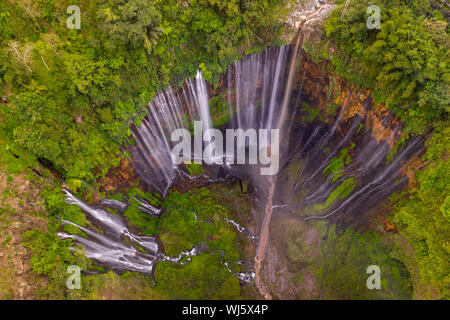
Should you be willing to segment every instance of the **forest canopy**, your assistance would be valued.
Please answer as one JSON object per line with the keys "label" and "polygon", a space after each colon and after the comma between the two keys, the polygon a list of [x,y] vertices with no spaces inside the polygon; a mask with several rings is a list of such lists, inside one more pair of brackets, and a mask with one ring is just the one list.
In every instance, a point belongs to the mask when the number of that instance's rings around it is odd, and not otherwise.
{"label": "forest canopy", "polygon": [[[205,79],[214,84],[218,83],[220,74],[229,63],[246,53],[263,48],[277,41],[281,32],[285,4],[282,0],[240,1],[195,0],[188,2],[173,0],[156,0],[62,1],[27,0],[18,2],[0,1],[0,93],[7,103],[1,110],[0,130],[6,139],[1,148],[2,157],[13,166],[18,166],[16,157],[25,158],[25,154],[50,165],[65,178],[77,178],[92,182],[95,176],[105,174],[109,166],[116,164],[121,144],[127,139],[129,122],[144,116],[144,107],[157,90],[165,89],[170,83],[177,85],[194,74],[200,68]],[[80,29],[69,29],[66,22],[70,15],[66,11],[69,5],[78,5],[80,9]]]}
{"label": "forest canopy", "polygon": [[[38,162],[50,169],[58,181],[49,183],[38,173],[45,203],[48,231],[30,231],[22,238],[33,256],[31,263],[34,271],[61,285],[67,263],[92,264],[82,257],[69,252],[70,241],[61,242],[56,235],[62,217],[83,226],[87,224],[86,216],[77,208],[67,206],[61,191],[61,183],[89,190],[87,198],[93,196],[97,180],[102,177],[124,157],[121,147],[131,140],[129,126],[133,121],[138,123],[146,114],[145,108],[158,90],[180,85],[199,70],[211,85],[219,86],[220,76],[233,61],[272,45],[279,45],[290,0],[56,0],[32,0],[12,1],[0,0],[0,165],[6,165],[9,173],[39,168]],[[423,164],[411,181],[409,189],[392,197],[391,221],[413,250],[413,268],[418,270],[420,282],[432,287],[432,296],[450,298],[450,247],[448,239],[450,232],[450,192],[448,159],[450,88],[448,23],[440,11],[432,9],[428,0],[338,0],[336,8],[325,25],[323,42],[335,46],[325,54],[337,75],[370,90],[373,98],[401,118],[406,137],[423,133],[427,138],[427,150],[419,160]],[[198,228],[194,216],[184,208],[195,207],[208,216],[223,210],[215,206],[209,193],[203,199],[193,195],[173,192],[165,204],[167,215],[162,220],[147,219],[134,202],[124,215],[129,223],[146,235],[161,231],[167,250],[174,255],[210,237],[209,233],[222,235],[215,240],[214,247],[236,257],[234,232],[222,221],[211,227]],[[378,248],[377,259],[390,265],[389,274],[401,276],[402,286],[389,288],[391,293],[410,291],[402,266],[388,256],[391,252],[382,245],[379,234],[348,231],[341,233],[335,228],[330,230],[322,255],[332,262],[323,265],[318,275],[338,289],[324,294],[330,298],[348,298],[346,288],[357,283],[356,297],[366,298],[360,277],[351,277],[365,261],[360,253],[372,246]],[[173,297],[202,298],[220,297],[235,298],[239,292],[239,281],[222,268],[219,259],[203,256],[193,259],[194,264],[175,276],[176,268],[166,263],[155,274],[162,280],[160,286]],[[197,284],[183,281],[187,278],[194,273],[217,274],[219,281],[201,284],[207,291],[189,292]],[[369,30],[366,25],[369,5],[380,6],[382,28]],[[342,171],[350,156],[343,152],[324,168],[323,174]],[[70,29],[66,21],[77,11],[66,11],[71,4],[80,7],[80,29]],[[50,288],[54,297],[70,297],[64,287]],[[183,230],[191,237],[183,238],[173,230]],[[347,191],[354,185],[353,180],[346,180]],[[192,295],[184,296],[178,291],[182,287]],[[219,110],[219,101],[210,104]]]}

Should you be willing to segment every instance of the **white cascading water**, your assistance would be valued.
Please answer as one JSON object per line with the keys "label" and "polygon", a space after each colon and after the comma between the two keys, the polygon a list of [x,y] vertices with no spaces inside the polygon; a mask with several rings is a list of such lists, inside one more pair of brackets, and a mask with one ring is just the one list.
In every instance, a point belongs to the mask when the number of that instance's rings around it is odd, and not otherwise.
{"label": "white cascading water", "polygon": [[[146,118],[142,121],[140,126],[132,125],[131,130],[136,146],[130,146],[133,158],[133,163],[137,171],[146,183],[164,195],[177,175],[177,166],[172,162],[171,153],[174,144],[170,140],[170,136],[175,129],[186,128],[187,124],[195,120],[201,120],[204,132],[208,129],[212,128],[212,123],[211,116],[209,112],[209,99],[207,86],[199,71],[195,79],[189,79],[186,83],[181,92],[174,92],[172,88],[166,90],[157,94],[152,101],[150,101]],[[202,154],[185,155],[193,159],[202,159]]]}
{"label": "white cascading water", "polygon": [[[208,88],[199,71],[195,79],[189,79],[180,91],[176,92],[171,88],[157,94],[149,104],[148,113],[139,126],[132,125],[131,130],[136,144],[130,146],[134,167],[145,183],[164,195],[180,171],[172,161],[171,154],[173,144],[170,140],[171,133],[176,129],[185,128],[195,120],[201,120],[204,132],[213,127],[210,113]],[[258,55],[251,55],[231,65],[228,71],[229,76],[236,75],[237,80],[235,92],[236,108],[232,106],[231,99],[229,106],[231,114],[236,116],[237,121],[231,127],[245,129],[252,128],[256,129],[273,128],[279,123],[279,114],[277,110],[283,98],[282,88],[286,85],[286,63],[293,48],[287,47],[269,49]],[[86,257],[94,259],[116,271],[129,270],[151,275],[156,260],[178,262],[184,257],[197,254],[196,247],[174,258],[168,257],[158,252],[158,247],[154,238],[135,235],[129,231],[123,218],[99,207],[91,207],[65,190],[68,203],[78,205],[103,231],[103,235],[68,221],[63,222],[74,225],[87,234],[87,238],[60,232],[60,238],[71,238],[84,246]],[[104,199],[99,204],[106,208],[118,209],[122,213],[128,204],[113,200]],[[140,199],[135,199],[141,203],[140,209],[147,214],[158,216],[161,211]],[[247,230],[231,220],[226,220],[241,231],[245,233],[253,240],[259,238],[249,234]],[[259,101],[258,81],[262,81],[265,91],[263,100]],[[253,279],[254,272],[238,274],[239,279]],[[202,158],[200,154],[190,154],[191,159]],[[144,254],[132,245],[135,244],[148,253]],[[234,174],[247,169],[233,170]],[[227,85],[231,88],[234,84],[230,81]],[[128,238],[128,243],[124,243],[123,237]],[[257,110],[261,102],[263,106],[261,110]]]}
{"label": "white cascading water", "polygon": [[[301,103],[315,98],[302,96],[305,73],[300,79],[294,80],[297,48],[287,46],[266,49],[260,53],[250,55],[230,65],[225,76],[228,103],[231,120],[223,127],[234,129],[280,129],[280,172],[275,176],[261,176],[257,169],[260,165],[220,165],[234,176],[248,179],[254,185],[255,195],[262,203],[260,213],[255,219],[261,231],[257,239],[259,244],[253,271],[244,275],[256,280],[258,288],[265,297],[270,298],[269,290],[265,288],[258,276],[264,257],[265,246],[271,244],[268,240],[270,218],[272,214],[285,214],[302,220],[336,218],[345,215],[357,216],[367,211],[405,183],[408,178],[400,178],[403,164],[422,150],[423,137],[416,137],[407,141],[389,163],[386,158],[390,150],[388,141],[376,142],[369,131],[360,131],[367,121],[365,113],[345,120],[342,115],[351,93],[337,111],[333,123],[315,120],[306,123],[302,118],[306,113]],[[129,146],[136,171],[147,185],[164,196],[180,173],[187,174],[172,162],[171,151],[174,145],[170,140],[171,133],[176,129],[184,128],[192,129],[192,122],[201,119],[204,131],[213,127],[212,117],[209,104],[208,87],[199,72],[195,78],[188,80],[180,90],[176,91],[170,88],[157,94],[149,104],[148,114],[139,126],[132,125],[131,130],[136,144]],[[123,219],[101,209],[94,209],[66,192],[68,202],[77,205],[105,230],[102,235],[80,227],[89,237],[85,238],[61,233],[61,237],[74,239],[85,246],[86,255],[117,270],[127,270],[150,273],[157,259],[178,262],[184,257],[197,254],[196,247],[175,258],[167,257],[158,252],[158,248],[153,238],[134,235],[128,230]],[[354,178],[356,182],[353,191],[344,199],[337,198],[322,211],[316,214],[304,213],[314,204],[323,204],[329,196],[347,178]],[[352,151],[352,161],[344,166],[341,172],[328,176],[323,171],[343,148],[347,148],[358,137],[358,143]],[[157,216],[162,212],[143,201],[141,205],[143,212]],[[148,252],[144,254],[121,240],[124,236]],[[125,205],[104,200],[103,204],[119,208]],[[371,108],[371,98],[367,97],[364,108],[366,114]],[[190,159],[198,159],[201,154],[189,154]],[[293,170],[295,163],[303,164]],[[269,148],[265,141],[258,142]],[[393,128],[394,136],[399,128]],[[300,84],[294,88],[294,81]]]}
{"label": "white cascading water", "polygon": [[[154,237],[148,237],[136,235],[130,232],[121,216],[114,214],[105,209],[109,206],[115,208],[119,208],[125,209],[127,205],[122,202],[120,206],[116,200],[113,204],[109,201],[103,202],[105,208],[90,206],[74,196],[68,190],[63,190],[66,196],[66,202],[70,204],[76,205],[97,225],[102,228],[103,234],[98,233],[78,225],[72,222],[63,220],[64,224],[69,224],[77,227],[87,235],[87,238],[76,235],[72,235],[62,232],[58,234],[62,239],[70,238],[83,245],[86,257],[94,259],[116,271],[121,272],[129,270],[149,275],[152,274],[154,264],[158,254],[158,246]],[[145,253],[141,252],[137,247],[144,250]]]}

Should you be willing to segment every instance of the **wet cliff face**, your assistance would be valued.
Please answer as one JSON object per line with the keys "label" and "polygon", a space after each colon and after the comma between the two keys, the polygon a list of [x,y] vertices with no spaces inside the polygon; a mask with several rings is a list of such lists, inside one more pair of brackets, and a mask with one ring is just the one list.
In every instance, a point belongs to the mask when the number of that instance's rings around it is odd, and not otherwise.
{"label": "wet cliff face", "polygon": [[[400,143],[403,136],[401,122],[382,105],[375,104],[368,91],[347,84],[334,74],[327,64],[317,64],[303,51],[293,60],[293,46],[271,48],[230,65],[218,88],[210,88],[200,77],[188,81],[179,91],[170,89],[157,95],[150,104],[148,115],[139,126],[131,127],[136,142],[131,145],[132,163],[138,174],[149,189],[164,194],[171,188],[177,188],[192,181],[184,167],[175,165],[170,156],[172,144],[168,138],[173,130],[181,127],[192,130],[192,121],[199,120],[207,124],[207,128],[280,129],[280,171],[275,176],[265,177],[258,174],[260,166],[213,164],[207,172],[212,175],[205,177],[211,184],[231,177],[245,180],[251,184],[256,205],[252,210],[255,225],[250,231],[260,237],[255,260],[256,281],[259,290],[265,297],[296,298],[301,290],[305,298],[314,298],[318,287],[312,274],[303,271],[320,266],[320,246],[325,236],[317,225],[337,224],[341,228],[366,224],[368,213],[395,191],[407,186],[408,178],[404,173],[423,150],[423,140],[420,136]],[[294,278],[301,271],[305,277],[302,288],[295,284]],[[114,176],[136,176],[130,171],[130,166],[122,166],[128,171]],[[289,86],[291,61],[295,62],[292,85]],[[112,191],[110,182],[103,187]],[[297,250],[299,242],[303,244],[302,250]],[[294,244],[293,235],[297,237]]]}
{"label": "wet cliff face", "polygon": [[[404,145],[404,141],[407,141],[407,136],[403,131],[403,125],[400,119],[390,112],[384,103],[376,103],[370,98],[371,90],[361,88],[355,85],[347,83],[333,72],[330,62],[320,63],[316,63],[312,61],[311,56],[305,53],[302,57],[297,74],[296,85],[295,87],[297,91],[302,90],[301,98],[310,103],[311,108],[320,110],[319,113],[328,124],[332,124],[335,120],[338,107],[343,107],[341,117],[344,123],[349,121],[355,117],[359,117],[363,118],[360,131],[362,130],[365,134],[365,141],[389,146],[389,153],[395,154]],[[420,150],[402,163],[402,175],[407,176],[409,185],[412,186],[415,182],[414,174],[410,173],[417,170],[422,164],[420,160],[420,155],[424,148],[419,148]],[[353,142],[364,143],[361,139]],[[337,127],[344,129],[346,125]]]}
{"label": "wet cliff face", "polygon": [[[307,53],[300,53],[298,59],[293,88],[288,106],[288,116],[281,140],[281,170],[274,180],[274,185],[251,176],[240,175],[255,185],[254,195],[258,204],[252,212],[257,226],[253,232],[263,238],[265,222],[270,219],[267,242],[264,246],[264,258],[259,272],[265,296],[285,299],[298,297],[300,293],[305,298],[317,297],[318,289],[314,275],[306,270],[318,268],[320,264],[320,249],[325,236],[322,229],[335,223],[341,228],[366,226],[379,208],[392,193],[406,187],[411,182],[409,172],[417,167],[419,157],[423,151],[423,137],[407,139],[402,130],[402,123],[382,104],[374,103],[369,91],[346,83],[339,77],[335,75],[327,63],[315,63]],[[244,81],[233,71],[225,76],[217,91],[210,90],[210,95],[229,100],[235,111],[232,123],[251,116],[236,96],[242,95],[242,83],[253,82],[255,87],[245,85],[255,92],[251,105],[256,119],[262,113],[266,79],[251,72],[253,79]],[[304,278],[302,286],[296,285],[295,279],[300,273]],[[281,112],[282,98],[277,98],[276,112]],[[236,105],[240,105],[241,116],[237,116]],[[300,242],[303,247],[301,251],[295,249]],[[245,72],[245,66],[238,72]]]}
{"label": "wet cliff face", "polygon": [[[316,281],[314,272],[321,264],[321,248],[326,237],[326,227],[335,224],[342,229],[349,227],[365,227],[383,202],[394,192],[406,187],[410,181],[408,172],[417,168],[419,157],[423,151],[423,138],[405,139],[400,121],[382,104],[376,104],[370,96],[370,91],[347,84],[330,70],[328,64],[315,64],[307,54],[303,54],[300,59],[290,106],[291,126],[289,139],[290,143],[283,168],[277,178],[269,240],[261,276],[273,297],[282,299],[318,298],[320,285]],[[296,282],[300,274],[302,278],[301,286]]]}
{"label": "wet cliff face", "polygon": [[308,54],[304,54],[300,66],[297,76],[296,90],[303,88],[302,97],[312,107],[319,110],[326,122],[331,123],[335,120],[333,111],[337,111],[337,107],[343,107],[341,120],[346,121],[356,116],[366,118],[365,125],[365,130],[370,131],[373,138],[379,143],[386,141],[392,148],[400,138],[402,136],[401,123],[397,117],[390,113],[384,104],[375,104],[370,97],[370,90],[366,90],[346,83],[332,72],[328,63],[320,64],[313,62]]}

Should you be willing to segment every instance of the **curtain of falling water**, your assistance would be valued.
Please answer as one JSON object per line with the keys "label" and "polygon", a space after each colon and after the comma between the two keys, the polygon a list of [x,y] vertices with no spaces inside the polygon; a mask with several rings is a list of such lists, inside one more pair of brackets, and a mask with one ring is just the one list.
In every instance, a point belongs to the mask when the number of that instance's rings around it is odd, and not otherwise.
{"label": "curtain of falling water", "polygon": [[[287,143],[280,155],[283,169],[271,184],[267,177],[261,177],[252,166],[223,166],[235,175],[249,178],[255,187],[257,198],[267,199],[272,185],[274,214],[281,212],[302,219],[323,219],[345,214],[354,214],[366,211],[373,205],[384,199],[394,190],[405,183],[406,178],[400,178],[403,164],[422,149],[423,137],[418,137],[408,140],[389,163],[386,159],[390,149],[388,141],[375,142],[369,131],[360,130],[361,125],[366,125],[366,114],[361,114],[349,119],[343,119],[343,111],[346,107],[351,93],[339,108],[332,122],[315,121],[307,123],[301,119],[304,114],[302,92],[304,78],[300,79],[300,89],[296,88],[293,99],[285,99],[291,58],[294,50],[291,46],[267,49],[258,54],[249,55],[229,66],[226,75],[226,85],[229,110],[232,119],[225,127],[233,129],[274,129],[284,126],[289,128],[281,138],[281,143]],[[162,194],[166,193],[179,172],[170,155],[173,144],[169,139],[173,130],[187,127],[195,120],[202,120],[204,130],[212,127],[212,120],[206,83],[199,72],[195,79],[190,79],[178,92],[171,89],[158,93],[148,106],[148,114],[139,126],[132,125],[131,130],[135,143],[130,149],[136,170],[144,182]],[[61,233],[61,238],[69,237],[84,245],[88,257],[93,258],[119,271],[126,270],[150,273],[158,255],[158,248],[153,238],[134,235],[128,229],[123,219],[100,208],[93,208],[67,193],[68,202],[77,205],[103,228],[105,232],[101,235],[80,227],[87,234],[87,238]],[[313,204],[323,204],[334,190],[347,178],[354,178],[356,182],[354,189],[345,199],[338,198],[321,212],[305,213]],[[341,171],[330,176],[324,174],[324,170],[343,148],[347,148],[358,137],[359,143],[352,151],[352,159]],[[147,253],[143,254],[123,241],[123,237],[145,249]],[[159,209],[142,205],[143,211],[152,214],[159,214]],[[174,258],[159,256],[161,260],[180,261],[182,257]],[[367,97],[364,112],[370,110],[371,99]],[[195,248],[183,254],[188,256],[196,253]],[[303,164],[293,170],[291,166],[297,163]],[[390,128],[395,136],[399,128]],[[115,203],[117,209],[125,204]],[[192,159],[201,155],[191,154]],[[263,211],[259,218],[264,217]]]}
{"label": "curtain of falling water", "polygon": [[[175,129],[186,128],[188,122],[198,120],[202,122],[203,131],[212,128],[211,114],[207,86],[199,72],[195,79],[190,79],[180,90],[176,92],[170,88],[156,95],[154,99],[149,103],[148,116],[142,121],[141,126],[132,125],[131,129],[136,145],[130,147],[137,172],[147,184],[164,194],[177,176],[178,171],[176,166],[172,161],[170,154],[174,144],[170,140],[170,135]],[[281,107],[285,89],[290,55],[293,50],[289,45],[281,48],[276,47],[268,49],[259,54],[247,56],[231,65],[228,69],[229,111],[236,117],[229,128],[235,129],[274,129],[280,126],[282,113]],[[201,155],[193,154],[187,156],[193,159],[201,157]],[[210,141],[210,137],[204,137],[205,141]],[[235,84],[232,80],[234,74]]]}

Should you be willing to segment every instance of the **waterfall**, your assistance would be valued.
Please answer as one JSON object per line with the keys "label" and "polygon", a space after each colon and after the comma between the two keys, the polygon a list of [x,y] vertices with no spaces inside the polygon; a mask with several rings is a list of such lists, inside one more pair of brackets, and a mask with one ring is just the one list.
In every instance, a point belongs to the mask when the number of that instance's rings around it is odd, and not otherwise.
{"label": "waterfall", "polygon": [[[171,88],[157,94],[147,108],[148,114],[142,121],[140,126],[132,124],[131,129],[135,144],[129,146],[133,159],[133,163],[138,173],[146,183],[162,194],[165,194],[175,178],[177,174],[177,166],[172,162],[171,153],[174,144],[170,140],[170,136],[175,129],[186,128],[187,124],[195,120],[201,120],[205,131],[208,128],[212,127],[212,121],[208,111],[209,107],[207,87],[199,72],[196,78],[188,80],[186,84],[181,92],[176,92]],[[194,155],[195,159],[200,155]],[[184,106],[187,106],[187,111]]]}
{"label": "waterfall", "polygon": [[[171,158],[171,152],[175,144],[169,140],[174,129],[192,129],[193,121],[201,121],[202,129],[204,135],[202,145],[213,140],[208,134],[213,127],[207,85],[199,71],[194,79],[189,79],[180,90],[175,91],[171,88],[157,94],[149,104],[148,113],[139,126],[132,124],[131,131],[136,145],[130,145],[134,167],[145,183],[164,195],[178,176],[178,167]],[[247,56],[229,66],[227,73],[228,79],[228,105],[230,114],[234,116],[234,120],[227,124],[227,128],[244,130],[251,129],[281,129],[284,125],[282,109],[287,109],[287,103],[283,106],[284,93],[288,78],[289,63],[293,50],[290,46],[276,47],[268,49],[259,54]],[[244,148],[267,148],[270,143],[268,138],[263,137],[257,142],[258,146],[250,145],[251,141],[246,141]],[[196,146],[190,154],[184,154],[185,158],[198,159],[203,159]],[[204,161],[210,163],[222,163],[221,159],[217,159],[210,153]],[[229,159],[234,157],[226,152],[230,150],[223,150],[224,158]]]}
{"label": "waterfall", "polygon": [[[250,180],[261,204],[254,218],[261,232],[258,236],[253,236],[243,227],[231,220],[226,220],[240,231],[248,233],[250,238],[258,242],[254,271],[249,279],[255,279],[263,296],[270,297],[269,290],[264,289],[258,273],[264,262],[265,246],[270,246],[269,227],[271,214],[286,215],[302,220],[321,219],[358,218],[407,182],[407,178],[402,176],[402,168],[408,160],[423,151],[424,138],[420,136],[407,140],[387,162],[391,142],[398,138],[399,127],[387,128],[392,131],[388,139],[376,141],[370,128],[366,129],[372,102],[370,95],[364,98],[362,111],[350,117],[344,115],[353,94],[350,89],[347,95],[331,114],[327,114],[322,110],[322,119],[308,119],[306,104],[315,102],[319,98],[304,93],[306,70],[297,74],[296,63],[298,45],[269,48],[257,54],[248,55],[230,65],[223,78],[223,87],[231,119],[219,130],[280,130],[279,146],[263,134],[253,141],[248,135],[233,151],[225,147],[223,154],[225,159],[233,159],[236,152],[245,151],[245,158],[250,158],[251,150],[266,150],[267,154],[279,156],[280,170],[276,175],[267,176],[261,175],[259,169],[265,165],[261,163],[236,164],[227,160],[224,164],[212,152],[206,154],[206,159],[199,149],[207,143],[215,144],[208,132],[214,128],[210,106],[208,88],[200,72],[177,90],[170,88],[157,94],[149,103],[147,116],[137,125],[130,126],[135,143],[129,145],[133,164],[144,183],[164,196],[177,179],[185,178],[187,174],[173,160],[171,153],[176,142],[171,141],[172,132],[177,129],[195,130],[194,121],[202,121],[203,141],[194,141],[194,150],[183,150],[185,156],[196,161],[203,160],[221,168],[233,176]],[[156,260],[179,262],[184,258],[197,254],[197,248],[182,253],[179,257],[169,258],[158,252],[158,247],[153,237],[141,237],[130,232],[120,215],[113,215],[106,210],[89,206],[66,191],[67,201],[78,206],[102,227],[103,235],[77,225],[88,237],[60,233],[61,238],[71,238],[84,245],[86,255],[116,270],[129,270],[150,274]],[[141,199],[136,199],[140,204],[140,209],[147,214],[159,216],[162,212]],[[98,204],[123,211],[127,204],[104,200]],[[124,237],[147,252],[143,254],[133,246],[123,242]],[[338,159],[343,154],[349,158]]]}
{"label": "waterfall", "polygon": [[133,234],[127,227],[123,218],[108,211],[107,208],[119,209],[119,212],[125,209],[127,204],[114,200],[104,200],[99,202],[99,206],[95,207],[89,205],[77,198],[67,190],[63,190],[66,196],[66,203],[76,205],[104,232],[101,234],[86,227],[81,226],[69,221],[63,220],[63,223],[73,225],[82,231],[87,236],[84,237],[63,232],[57,233],[61,239],[74,239],[76,243],[83,245],[86,257],[93,259],[100,263],[117,272],[130,271],[138,272],[149,275],[152,275],[153,268],[157,258],[159,249],[156,241],[154,237],[149,237]]}

